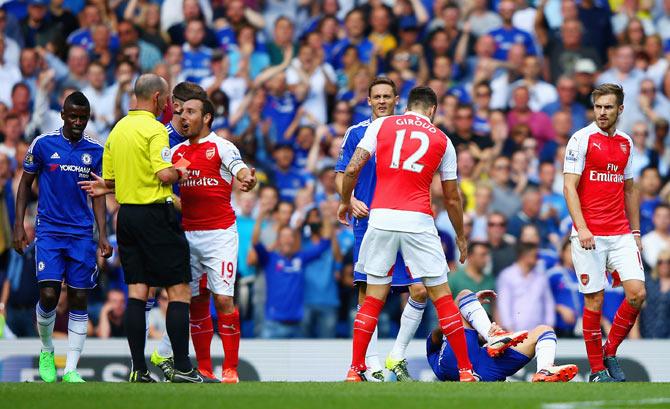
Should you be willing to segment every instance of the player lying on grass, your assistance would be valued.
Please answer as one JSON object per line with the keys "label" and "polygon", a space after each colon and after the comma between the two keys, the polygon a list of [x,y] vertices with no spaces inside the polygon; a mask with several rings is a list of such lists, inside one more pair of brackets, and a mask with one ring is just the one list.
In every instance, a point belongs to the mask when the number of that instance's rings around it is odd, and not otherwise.
{"label": "player lying on grass", "polygon": [[[535,382],[569,382],[577,373],[578,369],[575,364],[555,366],[554,362],[556,350],[556,335],[550,326],[540,325],[531,330],[512,333],[505,332],[501,327],[491,322],[482,305],[497,295],[491,290],[481,291],[475,294],[469,290],[462,290],[456,298],[463,320],[468,352],[475,373],[485,382],[502,381],[513,375],[529,363],[533,356],[537,357],[537,371],[531,380]],[[451,347],[443,335],[441,329],[437,327],[427,338],[427,359],[437,378],[442,381],[459,381],[459,373],[456,359]],[[480,336],[488,343],[480,347]]]}

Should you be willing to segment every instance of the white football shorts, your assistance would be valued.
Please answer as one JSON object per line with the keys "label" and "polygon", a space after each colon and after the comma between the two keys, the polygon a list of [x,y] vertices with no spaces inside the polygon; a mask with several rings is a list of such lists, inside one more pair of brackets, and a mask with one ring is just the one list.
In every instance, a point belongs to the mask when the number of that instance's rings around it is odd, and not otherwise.
{"label": "white football shorts", "polygon": [[[449,271],[442,245],[436,229],[417,233],[383,230],[369,226],[362,241],[358,261],[355,269],[368,275],[368,283],[383,284],[391,282],[393,268],[395,264],[398,250],[402,255],[411,278],[422,278],[426,286],[434,286],[447,282],[446,278]],[[377,280],[377,278],[383,278],[388,280]]]}
{"label": "white football shorts", "polygon": [[234,296],[234,288],[237,270],[239,240],[235,223],[227,229],[222,229],[203,231],[189,231],[185,232],[190,248],[190,260],[192,279],[190,285],[193,297],[200,294],[200,287],[205,288],[206,279],[206,288],[215,294],[230,296]]}
{"label": "white football shorts", "polygon": [[577,235],[571,236],[571,250],[574,267],[579,281],[580,292],[586,294],[594,293],[605,289],[607,282],[607,273],[613,275],[615,287],[619,280],[623,282],[629,280],[645,280],[641,257],[632,234],[610,236],[594,236],[596,250],[586,250],[582,248]]}

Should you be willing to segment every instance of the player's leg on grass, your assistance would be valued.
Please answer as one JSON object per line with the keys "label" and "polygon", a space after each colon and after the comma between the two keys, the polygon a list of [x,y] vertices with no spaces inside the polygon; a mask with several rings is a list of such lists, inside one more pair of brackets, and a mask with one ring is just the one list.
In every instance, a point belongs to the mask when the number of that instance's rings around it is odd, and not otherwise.
{"label": "player's leg on grass", "polygon": [[587,357],[591,368],[591,373],[589,377],[589,382],[611,382],[616,381],[610,375],[604,365],[603,356],[601,322],[602,310],[602,306],[604,298],[604,289],[593,293],[584,294],[583,327],[583,336],[585,343],[587,353]]}
{"label": "player's leg on grass", "polygon": [[367,281],[366,296],[358,312],[354,321],[353,332],[353,348],[351,368],[347,376],[347,381],[357,382],[366,380],[364,375],[366,368],[365,357],[368,345],[377,325],[378,318],[390,290],[391,276],[379,277],[368,275]]}
{"label": "player's leg on grass", "polygon": [[444,335],[447,339],[456,357],[460,375],[461,382],[471,382],[476,381],[468,354],[461,314],[453,299],[447,280],[447,272],[438,277],[424,278],[424,283],[427,289],[428,293],[436,308],[440,327]]}
{"label": "player's leg on grass", "polygon": [[128,284],[128,299],[125,316],[125,324],[128,342],[131,354],[132,367],[129,379],[130,382],[151,382],[153,381],[149,374],[144,353],[146,341],[146,324],[145,307],[149,292],[149,288],[146,284],[140,283]]}
{"label": "player's leg on grass", "polygon": [[36,306],[36,313],[37,327],[42,345],[39,360],[39,370],[40,376],[44,382],[56,382],[56,371],[54,359],[54,348],[52,338],[56,315],[56,307],[60,296],[61,288],[61,281],[53,281],[43,281],[39,283],[39,300]]}
{"label": "player's leg on grass", "polygon": [[492,331],[492,323],[488,315],[484,309],[478,296],[479,294],[484,300],[494,297],[495,293],[491,291],[484,291],[476,294],[469,290],[465,289],[460,292],[456,298],[456,302],[463,317],[478,333],[487,343],[487,352],[492,358],[501,355],[508,348],[517,345],[527,338],[528,334],[526,330],[514,332],[509,332],[497,326]]}
{"label": "player's leg on grass", "polygon": [[64,371],[63,381],[73,383],[85,382],[77,372],[77,365],[86,339],[88,327],[88,315],[87,311],[88,303],[88,294],[89,290],[67,287],[67,296],[69,309],[68,330],[68,339],[69,349],[67,353],[66,364]]}
{"label": "player's leg on grass", "polygon": [[213,377],[213,368],[210,350],[213,337],[213,325],[210,310],[210,291],[201,287],[198,294],[192,297],[190,305],[190,325],[191,337],[194,347],[199,371],[209,377]]}
{"label": "player's leg on grass", "polygon": [[[375,328],[367,348],[365,356],[366,369],[366,376],[370,376],[371,380],[383,381],[384,379],[383,369],[380,362],[377,349],[378,335],[378,330],[375,325]],[[358,286],[358,297],[357,312],[359,311],[365,299],[367,286],[366,282],[359,281],[356,285]]]}
{"label": "player's leg on grass", "polygon": [[239,310],[234,306],[233,297],[228,295],[214,294],[214,299],[216,308],[218,315],[218,327],[225,355],[224,359],[222,375],[222,382],[227,383],[238,383],[239,381],[237,370],[239,359],[240,331],[240,323]]}
{"label": "player's leg on grass", "polygon": [[618,309],[614,318],[610,332],[604,346],[604,363],[609,372],[612,377],[621,382],[625,381],[625,375],[616,358],[617,349],[622,342],[627,336],[637,320],[641,307],[646,297],[645,286],[643,281],[633,279],[622,282],[626,297]]}
{"label": "player's leg on grass", "polygon": [[573,378],[578,372],[577,366],[572,364],[564,365],[555,365],[554,361],[556,353],[556,335],[552,327],[545,325],[539,325],[530,331],[526,340],[512,349],[525,355],[530,358],[536,357],[537,367],[537,371],[532,378],[532,382],[567,382]]}
{"label": "player's leg on grass", "polygon": [[[173,375],[174,369],[174,364],[172,346],[167,332],[165,332],[161,338],[158,347],[151,353],[150,362],[161,370],[164,376],[164,381],[169,382]],[[167,300],[167,296],[164,289],[156,289],[154,288],[150,290],[149,298],[152,296],[151,290],[157,292],[157,296],[155,293],[153,296],[157,298]]]}
{"label": "player's leg on grass", "polygon": [[421,283],[416,283],[409,286],[409,291],[410,295],[408,301],[404,307],[400,322],[400,327],[392,349],[386,360],[386,368],[395,373],[398,381],[410,381],[412,380],[407,369],[406,350],[410,342],[414,336],[421,322],[426,305],[427,293],[425,286]]}

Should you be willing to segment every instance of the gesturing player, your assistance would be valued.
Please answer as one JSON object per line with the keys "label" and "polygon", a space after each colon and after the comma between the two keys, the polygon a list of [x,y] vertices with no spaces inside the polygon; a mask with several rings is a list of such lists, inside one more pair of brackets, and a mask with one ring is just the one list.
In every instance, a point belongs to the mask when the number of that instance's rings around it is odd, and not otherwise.
{"label": "gesturing player", "polygon": [[[409,287],[410,297],[403,311],[398,334],[392,350],[386,361],[386,367],[395,373],[398,381],[408,381],[412,379],[407,370],[407,362],[405,358],[405,351],[421,322],[426,303],[426,291],[420,279],[411,277],[408,273],[401,255],[399,253],[393,271],[392,287]],[[336,186],[341,195],[343,174],[354,153],[355,149],[373,120],[393,114],[398,101],[397,89],[393,81],[387,78],[381,77],[372,81],[368,88],[368,103],[372,108],[372,118],[352,126],[346,131],[340,156],[336,165]],[[369,206],[371,205],[376,182],[375,169],[375,159],[371,158],[362,168],[351,199],[353,219],[354,245],[354,264],[358,259],[361,243],[368,226]],[[369,367],[368,376],[370,380],[384,380],[382,368],[379,362],[377,350],[377,329],[375,329],[366,352],[366,363]],[[358,304],[360,309],[366,294],[366,275],[354,269],[354,282],[359,288]]]}
{"label": "gesturing player", "polygon": [[[181,114],[182,115],[184,102],[191,99],[207,99],[207,95],[203,88],[196,84],[191,82],[184,81],[177,84],[172,91],[171,102],[172,116],[170,121],[165,125],[168,132],[170,149],[183,142],[186,138],[183,134]],[[172,347],[168,336],[166,334],[150,357],[152,363],[160,368],[163,373],[166,380],[171,379],[174,371],[174,367]],[[147,333],[148,335],[149,312],[153,308],[155,301],[155,288],[150,289],[150,295],[145,307],[146,320],[147,324]],[[173,198],[176,208],[181,210],[181,201],[179,195],[179,184],[173,184]],[[211,342],[207,342],[208,348]],[[196,345],[196,351],[199,345]]]}
{"label": "gesturing player", "polygon": [[69,349],[62,382],[80,383],[84,382],[77,370],[77,364],[86,338],[88,318],[87,307],[88,291],[97,285],[96,246],[92,236],[94,217],[99,231],[98,249],[103,257],[110,257],[112,249],[107,239],[105,219],[106,215],[105,197],[92,198],[92,212],[85,192],[80,189],[78,182],[91,179],[91,172],[101,172],[103,147],[83,133],[90,117],[90,104],[82,92],[74,92],[65,99],[61,116],[64,122],[62,129],[38,136],[31,144],[24,160],[24,171],[18,188],[14,232],[14,247],[21,255],[27,244],[24,220],[30,189],[37,175],[40,187],[36,228],[36,266],[40,297],[36,310],[38,329],[42,344],[39,362],[39,374],[44,382],[55,382],[57,378],[52,337],[56,316],[56,309],[61,289],[61,282],[65,279],[69,307],[68,338]]}
{"label": "gesturing player", "polygon": [[[463,290],[456,297],[464,323],[469,355],[474,365],[474,369],[484,382],[504,381],[529,363],[533,357],[537,357],[537,371],[532,378],[532,382],[568,382],[578,373],[577,365],[554,365],[557,341],[556,334],[550,326],[540,325],[529,331],[520,331],[505,338],[505,342],[491,342],[497,333],[505,332],[496,324],[491,322],[481,303],[496,296],[495,292],[488,290],[481,291],[475,294],[469,290]],[[429,335],[427,341],[427,359],[437,378],[442,381],[455,381],[459,379],[457,366],[453,350],[439,328]],[[488,341],[486,346],[479,346],[479,336]]]}
{"label": "gesturing player", "polygon": [[[640,237],[639,198],[631,170],[633,146],[631,138],[626,134],[616,129],[616,123],[623,110],[624,91],[618,84],[603,84],[592,92],[596,122],[574,133],[567,145],[564,166],[564,193],[573,222],[572,241],[572,256],[580,287],[585,299],[583,318],[583,335],[591,369],[590,382],[625,381],[625,376],[615,357],[617,349],[634,324],[645,299],[644,274],[640,256],[641,244]],[[600,323],[604,291],[607,280],[605,271],[611,271],[616,285],[619,280],[623,283],[626,298],[618,309],[607,340],[603,349]]]}
{"label": "gesturing player", "polygon": [[463,263],[467,254],[467,244],[463,228],[463,210],[457,183],[455,151],[453,145],[444,134],[431,123],[437,107],[437,97],[430,87],[417,87],[410,91],[407,112],[403,115],[377,118],[367,129],[346,169],[343,180],[341,204],[338,210],[338,220],[348,226],[347,217],[352,211],[351,195],[362,168],[375,153],[377,182],[370,212],[369,225],[362,242],[356,269],[367,274],[366,297],[354,321],[353,356],[347,380],[354,382],[365,381],[365,354],[390,288],[392,278],[387,274],[395,263],[397,252],[401,252],[411,276],[422,279],[436,307],[441,328],[455,352],[461,381],[476,381],[468,355],[462,323],[447,282],[448,267],[439,237],[433,221],[430,199],[430,187],[433,176],[439,169],[447,212],[457,234],[457,242]]}
{"label": "gesturing player", "polygon": [[[190,247],[190,259],[193,279],[191,283],[192,298],[190,308],[191,335],[194,343],[200,372],[214,379],[210,353],[213,331],[209,308],[210,290],[213,294],[218,317],[218,325],[225,356],[222,377],[223,383],[239,383],[237,370],[240,335],[240,315],[233,302],[234,287],[237,270],[238,248],[238,237],[235,214],[231,205],[233,177],[240,182],[242,191],[250,191],[256,185],[255,170],[249,169],[241,159],[238,149],[231,143],[213,133],[210,128],[214,115],[214,108],[210,100],[192,99],[184,102],[181,117],[183,135],[189,139],[172,148],[172,160],[175,165],[184,161],[190,172],[189,178],[180,183],[183,227]],[[207,280],[206,288],[201,288],[201,278]]]}

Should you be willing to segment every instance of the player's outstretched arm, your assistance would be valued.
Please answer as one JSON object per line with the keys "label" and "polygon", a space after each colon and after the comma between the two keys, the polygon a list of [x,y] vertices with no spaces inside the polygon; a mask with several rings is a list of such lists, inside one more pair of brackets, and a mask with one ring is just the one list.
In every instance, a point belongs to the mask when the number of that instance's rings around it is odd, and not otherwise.
{"label": "player's outstretched arm", "polygon": [[467,256],[467,239],[465,236],[463,224],[463,206],[457,180],[453,179],[454,180],[442,180],[442,188],[444,196],[444,205],[456,234],[456,241],[460,254],[460,263],[464,263]]}
{"label": "player's outstretched arm", "polygon": [[23,254],[23,251],[28,245],[27,235],[24,228],[24,219],[31,187],[35,179],[36,174],[24,171],[21,178],[17,192],[15,215],[15,222],[13,234],[14,235],[13,244],[14,249],[20,254]]}
{"label": "player's outstretched arm", "polygon": [[631,178],[624,181],[624,200],[627,218],[629,222],[631,230],[634,232],[634,237],[639,251],[642,252],[642,245],[640,235],[640,205],[639,192],[634,182],[634,179]]}
{"label": "player's outstretched arm", "polygon": [[93,172],[91,172],[91,179],[84,181],[78,182],[78,185],[92,197],[100,197],[114,192],[115,184],[115,180],[106,180],[99,176]]}
{"label": "player's outstretched arm", "polygon": [[353,156],[345,170],[342,182],[342,193],[340,206],[338,210],[338,220],[343,224],[348,225],[347,217],[351,211],[351,201],[352,193],[358,179],[360,172],[363,167],[370,159],[371,153],[362,148],[358,147],[355,151]]}
{"label": "player's outstretched arm", "polygon": [[257,180],[255,176],[255,168],[243,168],[239,170],[236,176],[237,180],[241,183],[240,189],[244,192],[249,192],[255,187]]}
{"label": "player's outstretched arm", "polygon": [[587,250],[595,249],[595,240],[593,235],[589,230],[587,226],[582,212],[581,205],[577,189],[581,176],[580,174],[570,173],[564,173],[564,186],[563,190],[570,215],[573,221],[573,224],[578,233],[579,240],[582,247]]}

